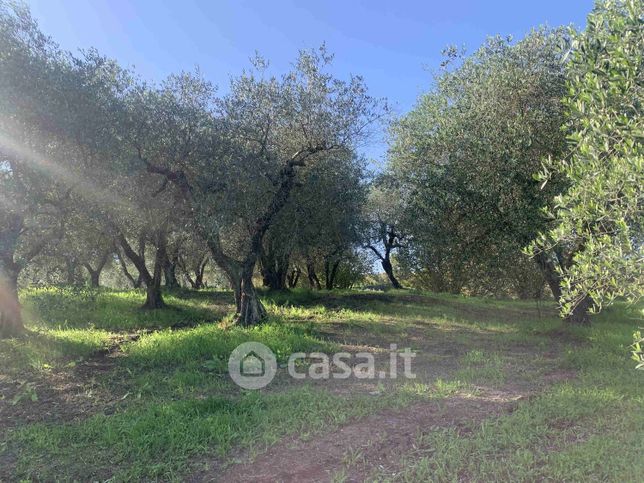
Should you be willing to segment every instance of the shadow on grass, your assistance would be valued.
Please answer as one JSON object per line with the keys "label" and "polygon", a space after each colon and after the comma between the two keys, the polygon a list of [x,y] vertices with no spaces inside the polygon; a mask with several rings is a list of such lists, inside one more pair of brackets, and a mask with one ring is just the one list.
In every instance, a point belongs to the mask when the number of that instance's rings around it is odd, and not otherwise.
{"label": "shadow on grass", "polygon": [[150,311],[140,310],[144,300],[143,291],[80,290],[53,288],[45,289],[30,289],[23,292],[22,297],[26,322],[30,327],[53,328],[92,328],[108,330],[117,332],[144,329],[160,329],[168,327],[188,327],[206,323],[219,322],[231,309],[231,300],[226,300],[226,293],[193,291],[169,292],[164,295],[168,308]]}

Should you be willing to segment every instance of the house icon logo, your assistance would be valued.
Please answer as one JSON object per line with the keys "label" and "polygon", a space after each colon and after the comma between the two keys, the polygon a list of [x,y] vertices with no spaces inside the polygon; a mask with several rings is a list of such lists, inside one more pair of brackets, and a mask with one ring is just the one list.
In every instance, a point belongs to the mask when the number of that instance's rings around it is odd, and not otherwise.
{"label": "house icon logo", "polygon": [[249,342],[239,345],[231,354],[228,363],[229,373],[234,382],[241,387],[247,389],[259,389],[265,387],[271,382],[275,375],[277,370],[277,365],[274,353],[266,345],[256,342]]}
{"label": "house icon logo", "polygon": [[248,354],[245,357],[241,362],[240,373],[245,376],[263,376],[265,373],[265,361],[258,355],[253,351]]}

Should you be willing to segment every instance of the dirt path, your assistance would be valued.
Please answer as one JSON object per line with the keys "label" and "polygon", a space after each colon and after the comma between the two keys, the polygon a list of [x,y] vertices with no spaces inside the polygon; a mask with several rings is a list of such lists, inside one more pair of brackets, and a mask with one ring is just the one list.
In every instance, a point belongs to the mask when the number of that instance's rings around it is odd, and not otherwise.
{"label": "dirt path", "polygon": [[308,441],[302,441],[294,437],[277,444],[251,462],[232,466],[222,473],[214,472],[194,475],[192,481],[249,482],[267,483],[271,482],[328,482],[340,477],[345,481],[362,482],[376,471],[393,476],[399,471],[402,458],[414,452],[418,433],[441,428],[451,427],[465,434],[483,420],[513,410],[519,400],[526,397],[525,393],[508,389],[504,390],[482,390],[476,396],[459,395],[411,406],[404,409],[383,411]]}

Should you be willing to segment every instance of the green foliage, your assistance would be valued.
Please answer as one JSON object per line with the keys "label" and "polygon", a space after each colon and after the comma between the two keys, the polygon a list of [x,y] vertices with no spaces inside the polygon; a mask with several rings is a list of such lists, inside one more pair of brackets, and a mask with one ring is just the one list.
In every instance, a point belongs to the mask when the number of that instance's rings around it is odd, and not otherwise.
{"label": "green foliage", "polygon": [[644,150],[641,143],[644,138],[643,108],[644,98],[644,27],[642,16],[644,5],[641,0],[600,0],[589,17],[586,30],[575,36],[568,71],[568,94],[564,102],[567,108],[570,149],[569,156],[548,158],[540,178],[543,184],[554,178],[565,177],[569,189],[555,199],[554,227],[539,238],[537,244],[545,250],[561,247],[572,253],[572,265],[559,269],[564,281],[563,286],[562,311],[567,314],[589,294],[598,309],[620,296],[635,300],[642,296],[644,285],[642,190],[644,183]]}
{"label": "green foliage", "polygon": [[[559,189],[554,183],[542,191],[532,175],[539,169],[542,156],[561,154],[565,146],[564,135],[559,131],[563,120],[562,98],[565,88],[562,47],[568,42],[565,30],[538,29],[516,43],[508,38],[492,37],[470,57],[450,57],[446,70],[437,75],[435,88],[420,98],[416,107],[393,126],[394,143],[390,153],[390,170],[399,187],[400,195],[408,200],[405,224],[412,240],[402,259],[408,272],[418,280],[426,280],[431,290],[487,294],[528,293],[532,296],[538,295],[544,283],[535,266],[522,259],[521,249],[535,236],[545,220],[540,210]],[[523,287],[525,279],[535,280],[533,287]]]}
{"label": "green foliage", "polygon": [[644,345],[644,339],[642,336],[640,331],[636,331],[633,335],[634,341],[632,347],[632,358],[638,363],[636,367],[638,369],[644,369],[644,350],[642,346]]}

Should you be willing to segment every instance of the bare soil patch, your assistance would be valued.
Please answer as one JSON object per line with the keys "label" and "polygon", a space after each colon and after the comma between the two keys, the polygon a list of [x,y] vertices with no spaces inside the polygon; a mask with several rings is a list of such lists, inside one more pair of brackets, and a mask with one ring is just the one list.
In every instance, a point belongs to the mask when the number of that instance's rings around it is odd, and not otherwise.
{"label": "bare soil patch", "polygon": [[320,436],[308,441],[301,441],[295,436],[277,444],[251,462],[232,466],[219,475],[211,472],[194,475],[193,481],[250,482],[266,483],[271,482],[328,482],[341,474],[348,481],[364,481],[376,470],[394,475],[400,468],[401,459],[415,450],[416,440],[420,432],[426,432],[441,428],[452,427],[465,434],[486,418],[494,417],[512,409],[525,394],[509,390],[499,391],[482,391],[475,396],[459,395],[420,404],[416,404],[400,410],[386,410],[344,426],[335,431]]}

